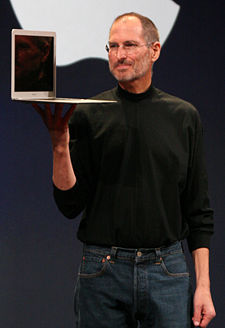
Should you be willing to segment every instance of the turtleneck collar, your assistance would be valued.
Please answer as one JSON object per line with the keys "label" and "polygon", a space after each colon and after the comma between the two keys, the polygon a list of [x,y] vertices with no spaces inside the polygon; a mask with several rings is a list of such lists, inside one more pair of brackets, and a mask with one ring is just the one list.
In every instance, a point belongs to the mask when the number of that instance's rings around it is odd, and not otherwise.
{"label": "turtleneck collar", "polygon": [[131,93],[124,89],[120,87],[120,86],[118,83],[117,89],[117,93],[119,97],[125,98],[132,101],[138,101],[151,96],[153,91],[154,87],[151,82],[151,84],[150,86],[145,92],[137,94],[135,93]]}

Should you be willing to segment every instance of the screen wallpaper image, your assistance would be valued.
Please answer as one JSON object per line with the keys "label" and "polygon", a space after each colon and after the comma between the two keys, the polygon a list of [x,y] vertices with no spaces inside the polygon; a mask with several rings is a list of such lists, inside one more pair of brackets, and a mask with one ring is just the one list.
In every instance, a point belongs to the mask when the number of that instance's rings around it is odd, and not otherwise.
{"label": "screen wallpaper image", "polygon": [[36,36],[16,35],[15,38],[15,91],[21,92],[26,91],[53,91],[53,41],[54,43],[53,37],[40,36]]}

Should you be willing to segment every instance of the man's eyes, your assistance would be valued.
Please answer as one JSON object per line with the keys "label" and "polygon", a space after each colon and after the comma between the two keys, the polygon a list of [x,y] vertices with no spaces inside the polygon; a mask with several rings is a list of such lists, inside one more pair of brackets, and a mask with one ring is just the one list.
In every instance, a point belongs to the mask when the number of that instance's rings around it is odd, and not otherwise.
{"label": "man's eyes", "polygon": [[109,44],[110,49],[114,49],[115,47],[115,49],[118,48],[118,44]]}
{"label": "man's eyes", "polygon": [[136,43],[132,43],[128,42],[129,43],[125,43],[123,46],[126,48],[133,48],[137,47],[137,44]]}
{"label": "man's eyes", "polygon": [[[133,48],[137,47],[137,44],[135,43],[127,42],[123,44],[122,43],[122,47],[126,49]],[[110,44],[110,49],[117,49],[121,46],[118,44],[112,44],[114,43]]]}
{"label": "man's eyes", "polygon": [[25,50],[29,49],[30,48],[29,44],[25,43],[18,43],[20,44],[16,44],[16,49]]}

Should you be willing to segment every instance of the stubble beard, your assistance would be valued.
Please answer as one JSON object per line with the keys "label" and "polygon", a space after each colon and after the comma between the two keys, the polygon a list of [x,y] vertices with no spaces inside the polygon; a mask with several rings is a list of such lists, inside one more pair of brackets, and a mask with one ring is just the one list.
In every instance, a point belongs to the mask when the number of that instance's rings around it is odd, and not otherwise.
{"label": "stubble beard", "polygon": [[[139,79],[146,75],[149,71],[150,69],[149,60],[148,56],[144,56],[141,62],[141,59],[137,62],[132,63],[126,60],[122,61],[119,61],[113,65],[109,63],[109,68],[111,73],[115,78],[118,82],[131,82]],[[131,71],[127,71],[127,69],[121,70],[122,71],[117,71],[116,69],[119,64],[129,64],[132,69]]]}

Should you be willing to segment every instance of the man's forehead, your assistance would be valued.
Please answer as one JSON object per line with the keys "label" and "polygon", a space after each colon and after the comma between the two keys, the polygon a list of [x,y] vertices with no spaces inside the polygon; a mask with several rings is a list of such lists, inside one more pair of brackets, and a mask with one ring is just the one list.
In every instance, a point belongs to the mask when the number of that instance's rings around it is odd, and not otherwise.
{"label": "man's forehead", "polygon": [[126,16],[114,22],[111,28],[110,33],[110,38],[115,37],[128,37],[128,39],[134,39],[135,37],[139,38],[143,36],[143,32],[142,25],[139,19],[135,17],[130,16]]}

